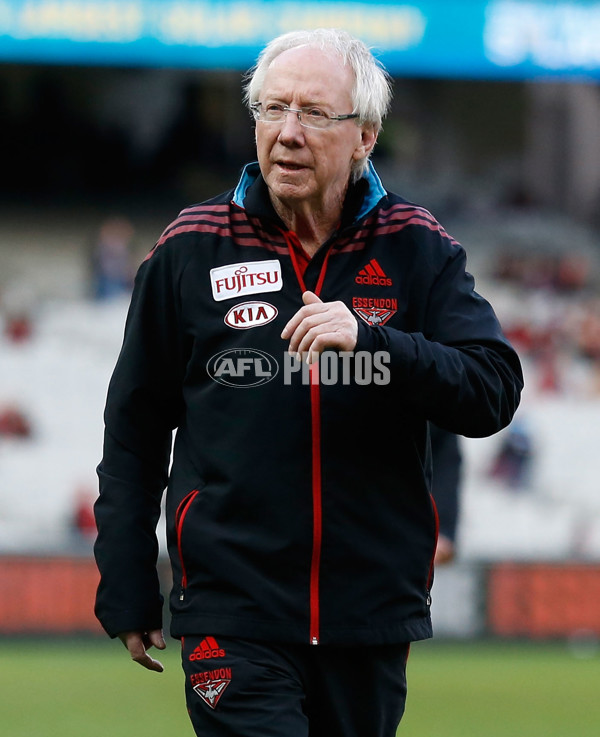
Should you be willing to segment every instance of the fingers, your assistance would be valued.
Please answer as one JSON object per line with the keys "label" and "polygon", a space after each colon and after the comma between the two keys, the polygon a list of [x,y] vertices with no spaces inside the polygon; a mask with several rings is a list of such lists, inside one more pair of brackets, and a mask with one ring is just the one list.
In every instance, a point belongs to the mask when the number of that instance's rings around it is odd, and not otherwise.
{"label": "fingers", "polygon": [[290,338],[306,316],[321,311],[320,305],[326,307],[316,294],[307,291],[303,293],[302,298],[305,306],[310,305],[316,305],[311,309],[301,308],[286,325],[281,333],[281,337],[284,339]]}
{"label": "fingers", "polygon": [[161,630],[154,630],[147,633],[135,632],[125,632],[120,634],[119,637],[129,652],[132,660],[146,669],[157,672],[163,672],[164,668],[161,662],[153,658],[148,654],[147,650],[154,646],[159,649],[165,649],[166,645]]}
{"label": "fingers", "polygon": [[314,292],[307,291],[303,295],[304,306],[296,313],[283,329],[281,337],[290,341],[288,349],[291,354],[295,354],[299,359],[306,354],[308,364],[314,362],[322,351],[328,348],[346,351],[351,351],[355,348],[358,334],[358,327],[356,319],[345,305],[341,302],[323,303]]}
{"label": "fingers", "polygon": [[309,291],[305,291],[302,296],[303,303],[306,305],[315,304],[323,304],[322,300],[313,292]]}
{"label": "fingers", "polygon": [[453,542],[449,539],[442,535],[440,535],[438,541],[434,561],[434,565],[444,565],[449,563],[455,558],[455,548]]}
{"label": "fingers", "polygon": [[162,630],[153,630],[148,633],[148,637],[152,646],[156,647],[157,649],[164,650],[166,646],[163,635]]}

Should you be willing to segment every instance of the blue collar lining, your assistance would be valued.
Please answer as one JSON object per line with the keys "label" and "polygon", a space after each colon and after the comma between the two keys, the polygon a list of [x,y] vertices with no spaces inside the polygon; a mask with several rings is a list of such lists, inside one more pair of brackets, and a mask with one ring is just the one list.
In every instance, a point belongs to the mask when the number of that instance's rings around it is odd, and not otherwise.
{"label": "blue collar lining", "polygon": [[[372,163],[369,160],[367,171],[363,176],[367,181],[368,187],[360,209],[356,216],[356,220],[362,219],[381,199],[387,195],[386,191]],[[260,170],[258,162],[253,162],[244,166],[240,179],[233,193],[233,203],[243,209],[246,195],[249,188],[256,180],[260,174]]]}

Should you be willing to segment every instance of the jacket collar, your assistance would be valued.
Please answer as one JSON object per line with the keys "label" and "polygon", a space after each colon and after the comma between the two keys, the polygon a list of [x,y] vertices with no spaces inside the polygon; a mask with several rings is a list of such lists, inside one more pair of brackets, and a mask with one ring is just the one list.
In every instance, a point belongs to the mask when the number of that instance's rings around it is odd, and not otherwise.
{"label": "jacket collar", "polygon": [[[261,174],[258,162],[253,162],[246,165],[243,170],[238,184],[233,193],[233,203],[246,210],[248,214],[273,220],[284,227],[271,202],[266,184]],[[367,171],[359,181],[350,185],[345,199],[341,225],[345,227],[362,220],[387,194],[380,179],[371,162],[369,162]]]}

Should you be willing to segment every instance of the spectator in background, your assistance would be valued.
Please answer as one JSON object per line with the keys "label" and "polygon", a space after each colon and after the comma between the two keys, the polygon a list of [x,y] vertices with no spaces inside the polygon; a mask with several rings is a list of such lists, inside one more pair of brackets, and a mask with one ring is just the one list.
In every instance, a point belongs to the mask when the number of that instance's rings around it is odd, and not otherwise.
{"label": "spectator in background", "polygon": [[36,300],[35,295],[31,287],[24,282],[13,282],[7,290],[0,294],[0,307],[3,323],[3,333],[6,339],[14,344],[28,343],[34,332],[34,316]]}
{"label": "spectator in background", "polygon": [[459,437],[455,434],[442,429],[430,423],[430,438],[431,442],[433,475],[432,484],[432,492],[437,508],[439,520],[439,535],[435,558],[435,566],[450,563],[454,558],[456,553],[455,546],[456,535],[460,506],[460,494],[462,475],[462,456]]}
{"label": "spectator in background", "polygon": [[111,217],[102,224],[95,240],[92,245],[91,264],[92,289],[93,297],[98,300],[104,300],[125,294],[129,294],[132,288],[135,270],[132,258],[132,244],[135,231],[133,225],[126,217]]}
{"label": "spectator in background", "polygon": [[32,435],[32,428],[29,419],[20,407],[12,405],[0,406],[0,438],[12,438],[29,439]]}
{"label": "spectator in background", "polygon": [[97,531],[93,508],[96,495],[87,485],[81,485],[76,489],[74,504],[71,521],[71,527],[74,534],[77,539],[92,544],[96,537]]}
{"label": "spectator in background", "polygon": [[504,434],[497,454],[493,461],[490,475],[499,480],[511,490],[520,491],[526,489],[530,483],[533,457],[533,442],[529,428],[523,419],[515,418]]}

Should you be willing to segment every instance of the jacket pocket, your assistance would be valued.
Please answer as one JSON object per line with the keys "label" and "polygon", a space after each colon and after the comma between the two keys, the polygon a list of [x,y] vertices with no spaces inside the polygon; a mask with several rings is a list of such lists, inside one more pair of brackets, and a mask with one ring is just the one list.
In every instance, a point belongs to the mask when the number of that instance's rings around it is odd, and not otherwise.
{"label": "jacket pocket", "polygon": [[186,517],[192,504],[201,491],[196,489],[186,495],[177,508],[175,515],[175,523],[177,546],[182,575],[181,575],[179,600],[183,601],[185,597],[185,593],[187,586],[187,574],[185,562],[182,549],[182,535]]}

